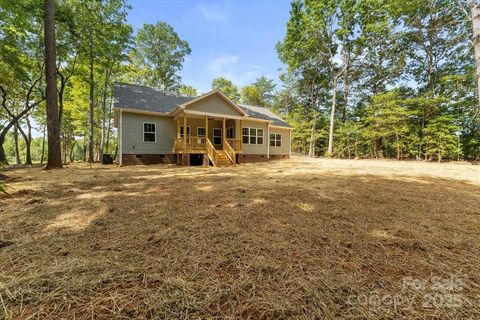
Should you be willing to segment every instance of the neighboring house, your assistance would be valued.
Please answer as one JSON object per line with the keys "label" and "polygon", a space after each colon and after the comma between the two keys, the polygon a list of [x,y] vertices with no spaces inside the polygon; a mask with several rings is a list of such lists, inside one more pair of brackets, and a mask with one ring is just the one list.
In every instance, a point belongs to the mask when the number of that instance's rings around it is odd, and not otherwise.
{"label": "neighboring house", "polygon": [[165,163],[175,163],[183,165],[212,165],[217,166],[290,157],[291,151],[291,127],[283,120],[264,107],[250,106],[236,103],[217,90],[195,97],[181,96],[156,90],[148,87],[119,83],[115,83],[114,123],[119,135],[119,165]]}

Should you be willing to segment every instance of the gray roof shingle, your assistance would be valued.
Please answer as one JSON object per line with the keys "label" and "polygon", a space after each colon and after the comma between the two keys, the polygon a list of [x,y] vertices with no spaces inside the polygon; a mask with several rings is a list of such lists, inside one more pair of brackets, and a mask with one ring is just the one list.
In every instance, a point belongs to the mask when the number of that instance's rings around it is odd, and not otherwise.
{"label": "gray roof shingle", "polygon": [[[197,97],[182,96],[176,95],[144,86],[128,84],[116,82],[114,85],[114,95],[115,101],[114,106],[117,108],[124,108],[133,109],[141,111],[146,111],[168,113],[172,111],[178,106],[196,98]],[[255,118],[272,121],[273,125],[291,128],[290,125],[265,107],[254,106],[238,104],[250,117]]]}
{"label": "gray roof shingle", "polygon": [[272,122],[272,124],[277,126],[286,127],[290,128],[291,126],[277,115],[275,114],[267,108],[258,106],[254,106],[241,104],[238,104],[250,117],[273,121]]}
{"label": "gray roof shingle", "polygon": [[118,108],[126,108],[144,111],[167,113],[172,111],[179,105],[194,99],[196,97],[181,96],[161,91],[151,88],[143,86],[120,83],[116,82],[114,85],[114,95],[115,101],[114,106]]}

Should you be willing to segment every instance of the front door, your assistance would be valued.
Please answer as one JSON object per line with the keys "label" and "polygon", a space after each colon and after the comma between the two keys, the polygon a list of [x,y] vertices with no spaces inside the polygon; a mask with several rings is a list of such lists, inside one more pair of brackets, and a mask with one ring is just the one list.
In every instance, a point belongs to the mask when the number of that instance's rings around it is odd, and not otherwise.
{"label": "front door", "polygon": [[222,149],[223,148],[222,143],[222,129],[220,128],[213,128],[213,140],[212,142],[214,146],[218,149]]}

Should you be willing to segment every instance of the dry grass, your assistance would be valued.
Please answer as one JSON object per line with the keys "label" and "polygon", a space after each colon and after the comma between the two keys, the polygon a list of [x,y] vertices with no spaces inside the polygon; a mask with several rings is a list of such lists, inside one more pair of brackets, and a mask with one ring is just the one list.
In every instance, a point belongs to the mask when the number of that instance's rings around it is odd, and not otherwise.
{"label": "dry grass", "polygon": [[[174,166],[104,167],[70,166],[64,170],[47,172],[36,168],[7,171],[9,196],[0,196],[0,318],[105,319],[117,318],[196,319],[338,319],[433,319],[480,319],[480,167],[467,164],[442,164],[386,161],[294,160],[245,165],[232,168],[185,168]],[[448,279],[456,283],[458,287],[432,286]],[[431,306],[432,297],[441,302]]]}

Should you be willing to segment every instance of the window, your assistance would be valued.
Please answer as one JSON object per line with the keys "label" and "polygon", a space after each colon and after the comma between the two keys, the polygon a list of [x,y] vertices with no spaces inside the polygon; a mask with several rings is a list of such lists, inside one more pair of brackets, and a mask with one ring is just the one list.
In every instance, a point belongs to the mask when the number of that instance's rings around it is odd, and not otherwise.
{"label": "window", "polygon": [[197,136],[200,137],[205,137],[205,127],[197,127]]}
{"label": "window", "polygon": [[244,144],[263,144],[264,135],[264,131],[263,129],[255,128],[243,128],[242,131],[242,140]]}
{"label": "window", "polygon": [[155,142],[156,140],[156,127],[155,123],[144,123],[143,126],[143,141],[146,142]]}
{"label": "window", "polygon": [[249,142],[249,128],[243,128],[242,131],[242,141],[244,144],[248,144]]}
{"label": "window", "polygon": [[[180,126],[180,136],[183,137],[184,133],[184,126],[182,126],[184,125]],[[191,127],[189,126],[187,126],[187,131],[186,129],[187,135],[187,137],[190,136],[191,132]]]}
{"label": "window", "polygon": [[214,128],[213,131],[213,144],[217,145],[221,145],[222,143],[222,129],[218,128]]}
{"label": "window", "polygon": [[[185,127],[188,129],[186,131],[187,135],[186,139],[187,141],[185,142],[190,143],[191,127],[189,126]],[[180,137],[183,138],[184,134],[184,126],[182,126],[184,125],[180,126]]]}
{"label": "window", "polygon": [[270,134],[270,146],[275,147],[281,147],[281,134]]}
{"label": "window", "polygon": [[226,134],[226,138],[229,139],[233,139],[234,137],[234,129],[233,127],[229,127],[228,129],[227,127]]}

